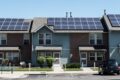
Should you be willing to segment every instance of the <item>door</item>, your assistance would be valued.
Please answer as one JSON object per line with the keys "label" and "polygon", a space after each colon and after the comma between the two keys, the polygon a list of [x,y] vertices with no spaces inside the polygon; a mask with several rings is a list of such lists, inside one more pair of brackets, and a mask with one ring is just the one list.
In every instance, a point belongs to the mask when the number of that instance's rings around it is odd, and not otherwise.
{"label": "door", "polygon": [[3,53],[0,53],[0,65],[2,63],[3,57]]}
{"label": "door", "polygon": [[54,59],[54,64],[59,64],[60,52],[55,52],[54,51],[53,56],[55,60]]}
{"label": "door", "polygon": [[87,53],[85,52],[81,52],[80,55],[80,63],[82,67],[86,67],[87,65]]}

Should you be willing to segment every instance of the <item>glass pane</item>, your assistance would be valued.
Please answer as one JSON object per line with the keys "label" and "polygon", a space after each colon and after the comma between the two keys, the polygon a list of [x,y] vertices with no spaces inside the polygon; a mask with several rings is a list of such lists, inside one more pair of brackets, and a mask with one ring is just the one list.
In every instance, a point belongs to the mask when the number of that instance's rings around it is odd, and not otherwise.
{"label": "glass pane", "polygon": [[81,58],[86,58],[86,54],[81,54]]}
{"label": "glass pane", "polygon": [[46,34],[46,38],[49,39],[51,38],[51,34]]}
{"label": "glass pane", "polygon": [[102,40],[101,39],[97,39],[97,44],[102,44]]}
{"label": "glass pane", "polygon": [[51,39],[46,39],[46,44],[51,44]]}
{"label": "glass pane", "polygon": [[42,39],[44,38],[44,34],[39,34],[39,38],[43,38]]}
{"label": "glass pane", "polygon": [[40,39],[39,42],[39,44],[44,44],[44,40],[42,39]]}
{"label": "glass pane", "polygon": [[95,60],[95,57],[90,57],[90,60]]}

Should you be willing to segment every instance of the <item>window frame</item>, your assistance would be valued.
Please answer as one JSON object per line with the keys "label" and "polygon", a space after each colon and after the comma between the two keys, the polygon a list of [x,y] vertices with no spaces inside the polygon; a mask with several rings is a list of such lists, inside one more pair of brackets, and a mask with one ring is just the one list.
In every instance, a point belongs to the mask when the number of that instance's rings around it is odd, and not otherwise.
{"label": "window frame", "polygon": [[[92,45],[102,45],[103,43],[103,34],[101,33],[90,33],[89,36],[89,44]],[[96,41],[101,40],[101,44],[97,44],[99,43]],[[95,41],[93,42],[95,43],[91,44],[91,40]]]}
{"label": "window frame", "polygon": [[[43,44],[40,44],[40,41],[39,44],[40,45],[52,45],[52,34],[50,33],[39,33],[38,36],[38,40],[43,40]],[[50,38],[47,38],[47,34],[50,34]],[[50,40],[50,44],[47,44],[47,40]],[[40,38],[40,34],[44,35],[43,36],[43,38]]]}
{"label": "window frame", "polygon": [[[7,39],[7,34],[2,33],[1,35],[0,33],[0,45],[7,45]],[[6,42],[5,44],[2,44],[2,40],[5,40]]]}

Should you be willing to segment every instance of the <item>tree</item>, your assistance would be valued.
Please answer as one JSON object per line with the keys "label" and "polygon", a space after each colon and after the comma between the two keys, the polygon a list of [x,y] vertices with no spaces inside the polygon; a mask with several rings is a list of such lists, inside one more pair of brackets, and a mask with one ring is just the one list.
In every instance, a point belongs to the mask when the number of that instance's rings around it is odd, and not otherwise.
{"label": "tree", "polygon": [[41,66],[39,67],[43,67],[44,64],[46,59],[44,58],[46,57],[40,56],[37,58],[37,63]]}
{"label": "tree", "polygon": [[50,56],[46,58],[47,65],[50,69],[52,67],[54,59]]}

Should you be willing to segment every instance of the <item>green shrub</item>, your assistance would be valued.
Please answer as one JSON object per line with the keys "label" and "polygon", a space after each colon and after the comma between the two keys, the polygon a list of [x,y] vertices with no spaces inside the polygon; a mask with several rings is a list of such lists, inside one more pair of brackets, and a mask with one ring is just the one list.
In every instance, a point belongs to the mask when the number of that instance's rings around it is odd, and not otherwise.
{"label": "green shrub", "polygon": [[41,66],[39,67],[43,67],[44,64],[46,59],[44,58],[46,57],[40,56],[37,58],[37,63]]}
{"label": "green shrub", "polygon": [[54,59],[50,56],[48,57],[46,57],[47,66],[50,68],[52,67]]}
{"label": "green shrub", "polygon": [[[80,68],[80,64],[78,63],[68,63],[67,65],[66,63],[66,68]],[[65,65],[62,66],[65,68]]]}

